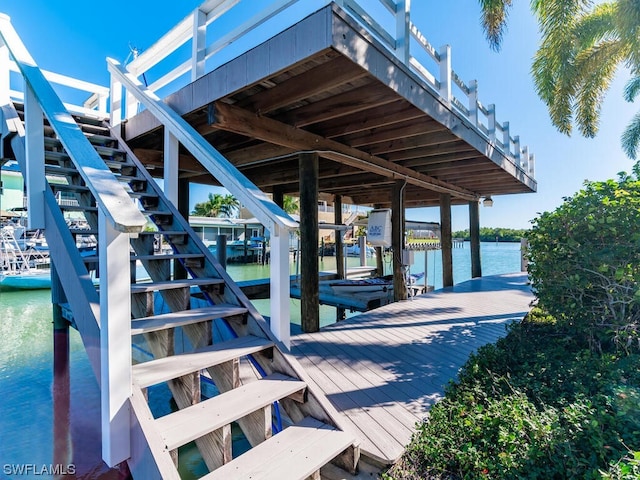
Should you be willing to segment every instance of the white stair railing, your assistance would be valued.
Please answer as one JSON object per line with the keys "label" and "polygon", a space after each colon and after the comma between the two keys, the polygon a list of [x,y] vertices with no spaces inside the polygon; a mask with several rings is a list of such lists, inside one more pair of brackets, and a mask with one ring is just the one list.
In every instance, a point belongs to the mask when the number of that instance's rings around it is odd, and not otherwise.
{"label": "white stair railing", "polygon": [[160,121],[165,130],[165,181],[170,182],[172,178],[178,178],[177,166],[178,142],[184,146],[197,160],[269,230],[271,263],[270,280],[270,306],[271,328],[275,336],[288,347],[290,343],[289,240],[289,232],[298,228],[298,223],[292,218],[246,177],[179,115],[136,79],[134,75],[124,70],[117,61],[108,58],[108,68],[111,74],[111,123],[113,128],[122,121],[123,112],[121,111],[122,87],[126,89],[126,96],[132,96]]}
{"label": "white stair railing", "polygon": [[[45,202],[46,191],[43,114],[47,119],[96,201],[98,207],[100,290],[100,374],[102,425],[102,458],[110,467],[130,458],[130,417],[131,375],[130,324],[131,312],[129,282],[129,236],[141,232],[147,221],[133,203],[127,193],[86,138],[29,53],[12,25],[8,16],[0,14],[0,68],[0,102],[3,106],[11,103],[9,54],[24,79],[25,126],[24,131],[26,159],[23,170],[28,198],[30,228],[43,228],[47,232],[46,219],[52,204]],[[67,297],[82,293],[66,290]]]}

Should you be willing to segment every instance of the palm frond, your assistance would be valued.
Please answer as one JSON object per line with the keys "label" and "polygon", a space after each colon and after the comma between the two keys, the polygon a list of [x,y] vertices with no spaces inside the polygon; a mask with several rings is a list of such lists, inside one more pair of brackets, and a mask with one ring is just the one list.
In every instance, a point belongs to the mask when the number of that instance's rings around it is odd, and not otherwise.
{"label": "palm frond", "polygon": [[621,137],[621,141],[622,147],[625,152],[630,158],[635,160],[637,157],[638,150],[640,146],[640,112],[633,117],[631,122],[624,131]]}
{"label": "palm frond", "polygon": [[481,12],[481,23],[490,46],[494,51],[499,51],[504,33],[506,30],[506,25],[509,9],[512,5],[512,0],[480,0]]}
{"label": "palm frond", "polygon": [[624,97],[627,102],[633,102],[640,91],[640,74],[637,74],[630,79],[625,86],[624,93]]}
{"label": "palm frond", "polygon": [[621,40],[629,45],[629,54],[626,63],[627,67],[635,74],[640,74],[640,2],[637,0],[617,0],[616,4],[617,10],[615,17],[617,22],[617,28]]}
{"label": "palm frond", "polygon": [[592,47],[581,51],[576,57],[576,81],[578,86],[577,90],[575,119],[581,133],[586,137],[593,137],[597,134],[601,105],[605,94],[626,51],[626,46],[615,40],[603,41]]}

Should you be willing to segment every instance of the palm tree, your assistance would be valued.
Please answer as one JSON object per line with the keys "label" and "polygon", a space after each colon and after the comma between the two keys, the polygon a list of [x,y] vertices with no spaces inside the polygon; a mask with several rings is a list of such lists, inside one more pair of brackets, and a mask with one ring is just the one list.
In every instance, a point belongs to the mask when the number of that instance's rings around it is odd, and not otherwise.
{"label": "palm tree", "polygon": [[283,198],[283,209],[286,213],[290,214],[294,214],[299,212],[299,205],[298,201],[295,197],[284,195]]}
{"label": "palm tree", "polygon": [[[615,0],[595,6],[591,0],[532,0],[531,7],[538,20],[542,35],[541,44],[534,58],[532,74],[538,95],[547,105],[552,122],[560,132],[570,135],[575,124],[582,135],[592,137],[597,134],[601,103],[619,66],[623,65],[629,68],[632,77],[625,89],[625,100],[632,102],[640,91],[640,3],[636,0]],[[499,50],[512,0],[480,0],[483,26],[491,47]],[[622,146],[629,157],[636,159],[640,145],[640,113],[635,116],[622,134]]]}
{"label": "palm tree", "polygon": [[216,217],[233,217],[240,207],[240,203],[234,196],[229,194],[225,195],[209,193],[207,201],[198,203],[195,204],[192,214],[197,216]]}

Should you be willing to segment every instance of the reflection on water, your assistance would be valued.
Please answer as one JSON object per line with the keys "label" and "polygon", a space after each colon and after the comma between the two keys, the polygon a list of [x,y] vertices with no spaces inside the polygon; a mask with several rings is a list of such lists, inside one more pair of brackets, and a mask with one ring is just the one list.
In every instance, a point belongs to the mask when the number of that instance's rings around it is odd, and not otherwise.
{"label": "reflection on water", "polygon": [[[54,383],[53,366],[53,344],[54,340],[49,290],[24,292],[0,292],[0,397],[2,401],[0,420],[0,479],[8,473],[3,468],[24,465],[48,466],[55,463],[74,464],[77,478],[94,479],[112,479],[123,478],[123,473],[108,469],[101,460],[100,445],[100,405],[98,385],[91,369],[78,333],[71,329],[69,336],[70,361],[68,387],[71,393],[67,398],[65,394],[66,378],[62,367]],[[519,271],[519,244],[482,244],[483,275],[489,275]],[[428,284],[441,287],[441,265],[439,252],[428,252],[425,270],[425,253],[415,252],[411,273],[427,272]],[[180,450],[180,468],[183,478],[203,475],[207,471],[193,447],[188,446]],[[230,264],[227,270],[235,280],[269,277],[269,266]],[[454,249],[454,279],[456,283],[466,280],[470,277],[469,245]],[[168,413],[174,407],[167,388],[157,387],[150,392],[152,407],[157,413]],[[322,325],[335,321],[335,309],[323,306],[321,310]],[[320,264],[320,270],[335,270],[335,257],[325,257]],[[300,301],[292,300],[292,320],[299,324]],[[264,315],[269,313],[269,301],[257,301],[256,306]],[[237,428],[234,432],[237,441],[234,447],[243,448]],[[359,266],[359,259],[348,258],[348,266]],[[385,271],[389,273],[391,257],[385,259]],[[30,475],[9,475],[9,478],[30,478]],[[54,403],[58,412],[58,421],[54,423]],[[291,273],[296,274],[296,264],[291,265]],[[375,259],[368,259],[369,265],[375,265]],[[65,416],[68,409],[70,416]]]}

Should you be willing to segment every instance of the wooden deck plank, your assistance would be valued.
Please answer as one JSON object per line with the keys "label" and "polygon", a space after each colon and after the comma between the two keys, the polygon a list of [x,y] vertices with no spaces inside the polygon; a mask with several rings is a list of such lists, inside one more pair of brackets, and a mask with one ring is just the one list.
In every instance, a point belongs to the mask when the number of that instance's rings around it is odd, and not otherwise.
{"label": "wooden deck plank", "polygon": [[[416,425],[408,425],[410,417],[421,418],[427,415],[429,407],[442,397],[446,383],[453,379],[470,354],[486,343],[493,342],[505,334],[505,324],[522,319],[529,310],[533,296],[523,273],[477,278],[450,288],[427,293],[408,301],[388,305],[324,328],[319,333],[295,335],[292,339],[292,350],[306,370],[360,437],[363,456],[387,463],[394,463],[403,451],[394,435],[408,427],[414,429]],[[383,427],[393,412],[405,411],[394,420],[398,425],[389,429]]]}

